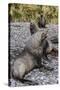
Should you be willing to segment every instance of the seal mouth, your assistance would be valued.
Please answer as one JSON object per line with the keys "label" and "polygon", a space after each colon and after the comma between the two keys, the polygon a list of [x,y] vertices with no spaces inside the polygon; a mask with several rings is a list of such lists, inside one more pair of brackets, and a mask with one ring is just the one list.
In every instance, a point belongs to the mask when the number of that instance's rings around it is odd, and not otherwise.
{"label": "seal mouth", "polygon": [[48,54],[46,55],[51,54],[53,56],[58,56],[58,49],[54,48],[52,48],[52,50],[46,53]]}
{"label": "seal mouth", "polygon": [[51,55],[54,56],[58,56],[58,50],[55,48],[54,47],[51,51]]}

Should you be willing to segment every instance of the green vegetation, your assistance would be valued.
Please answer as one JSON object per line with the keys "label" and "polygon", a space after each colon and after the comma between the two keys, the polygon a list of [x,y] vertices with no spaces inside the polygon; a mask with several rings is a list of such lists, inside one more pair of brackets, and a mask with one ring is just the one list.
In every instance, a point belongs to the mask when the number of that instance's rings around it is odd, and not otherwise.
{"label": "green vegetation", "polygon": [[31,20],[35,20],[37,23],[38,18],[41,14],[41,13],[45,16],[47,23],[52,23],[57,24],[58,22],[58,7],[56,6],[50,6],[40,5],[36,5],[22,4],[9,4],[9,9],[8,14],[9,12],[10,21],[15,22],[25,21],[29,22]]}

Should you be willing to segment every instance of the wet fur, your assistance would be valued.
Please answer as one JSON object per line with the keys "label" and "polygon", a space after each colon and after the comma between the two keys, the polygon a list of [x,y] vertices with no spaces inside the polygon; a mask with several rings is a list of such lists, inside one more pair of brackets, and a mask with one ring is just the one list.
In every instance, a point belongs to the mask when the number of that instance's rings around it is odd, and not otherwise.
{"label": "wet fur", "polygon": [[31,21],[30,24],[30,31],[31,35],[32,35],[38,31],[39,31],[39,27],[38,26],[35,22],[36,21]]}
{"label": "wet fur", "polygon": [[46,21],[44,16],[42,15],[41,15],[38,21],[38,24],[39,28],[45,28],[46,27],[45,24],[46,26]]}

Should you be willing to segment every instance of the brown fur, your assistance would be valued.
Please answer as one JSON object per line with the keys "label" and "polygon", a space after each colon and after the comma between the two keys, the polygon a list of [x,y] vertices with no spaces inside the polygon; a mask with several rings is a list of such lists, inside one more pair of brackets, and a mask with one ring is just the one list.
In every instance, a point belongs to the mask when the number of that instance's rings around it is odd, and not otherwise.
{"label": "brown fur", "polygon": [[46,24],[46,20],[44,16],[45,15],[41,15],[39,18],[38,23],[38,25],[41,29],[43,27],[44,29]]}
{"label": "brown fur", "polygon": [[31,35],[32,35],[38,31],[39,31],[39,27],[38,26],[35,22],[36,21],[31,21],[30,24],[30,31]]}

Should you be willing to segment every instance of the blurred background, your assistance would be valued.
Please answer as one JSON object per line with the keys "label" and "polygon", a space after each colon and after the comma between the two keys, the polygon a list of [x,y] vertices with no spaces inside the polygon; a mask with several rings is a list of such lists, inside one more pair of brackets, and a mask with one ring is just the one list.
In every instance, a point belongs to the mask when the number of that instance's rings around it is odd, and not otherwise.
{"label": "blurred background", "polygon": [[27,4],[18,4],[12,3],[14,4],[10,4],[8,5],[9,7],[8,11],[10,20],[12,22],[30,22],[31,20],[35,20],[37,23],[39,16],[40,18],[41,13],[42,14],[45,16],[46,22],[47,24],[51,23],[52,24],[58,24],[58,6],[53,6],[39,5],[35,5],[31,4],[33,5]]}

